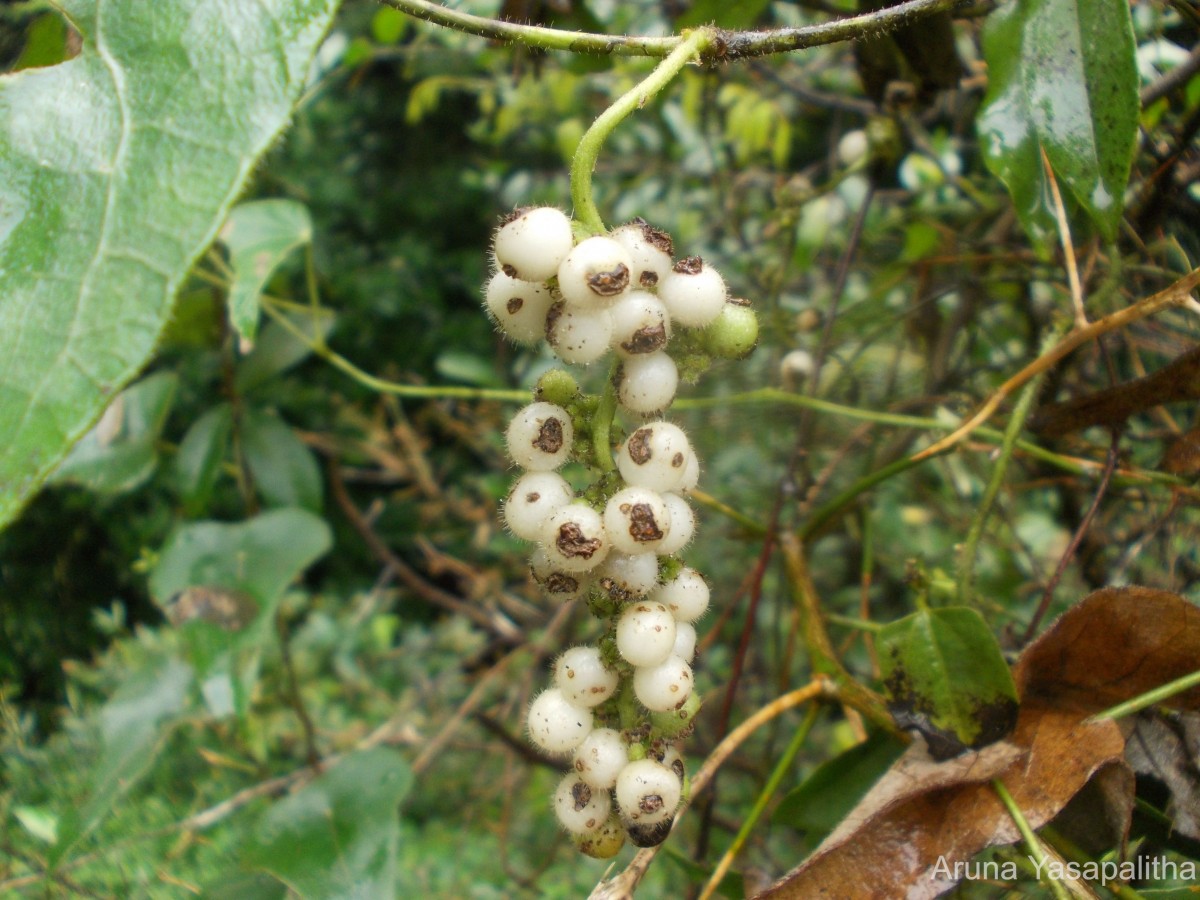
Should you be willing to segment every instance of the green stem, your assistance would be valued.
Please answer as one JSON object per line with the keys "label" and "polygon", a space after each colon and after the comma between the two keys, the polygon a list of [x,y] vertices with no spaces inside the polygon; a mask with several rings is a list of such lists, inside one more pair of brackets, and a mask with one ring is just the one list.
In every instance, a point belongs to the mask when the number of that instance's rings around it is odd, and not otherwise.
{"label": "green stem", "polygon": [[572,202],[576,221],[581,228],[593,234],[603,233],[606,229],[593,199],[592,176],[603,143],[619,123],[635,110],[641,108],[682,71],[685,66],[695,60],[715,39],[715,30],[710,28],[700,28],[685,34],[683,41],[644,79],[620,97],[596,119],[582,137],[572,160],[570,177]]}
{"label": "green stem", "polygon": [[[1025,841],[1030,857],[1034,859],[1038,871],[1045,871],[1047,861],[1043,847],[1022,811],[1004,785],[998,778],[992,781],[993,788],[1001,799]],[[1066,889],[1058,880],[1050,878],[1047,885],[1058,900],[1071,900]]]}
{"label": "green stem", "polygon": [[807,739],[822,707],[817,703],[811,703],[804,719],[776,764],[768,780],[756,800],[754,805],[742,823],[737,834],[724,855],[735,858],[745,843],[783,779],[791,771],[793,761]]}
{"label": "green stem", "polygon": [[277,308],[274,303],[264,296],[262,306],[263,310],[286,331],[309,348],[313,353],[367,388],[396,396],[414,398],[449,398],[524,403],[529,402],[529,391],[430,385],[413,385],[401,384],[372,376],[307,333]]}
{"label": "green stem", "polygon": [[960,604],[971,605],[972,599],[976,555],[983,531],[1001,487],[1019,435],[1039,390],[1041,386],[1042,376],[1038,376],[1028,383],[1019,397],[1003,436],[999,454],[961,550],[960,561],[960,575],[958,581],[958,600]]}
{"label": "green stem", "polygon": [[[569,31],[486,18],[456,11],[427,0],[380,0],[384,4],[413,17],[462,32],[503,42],[513,42],[540,49],[611,55],[665,57],[681,43],[679,36],[657,37],[615,36]],[[953,10],[960,0],[907,0],[887,8],[813,25],[764,31],[711,31],[718,38],[705,53],[714,59],[725,61],[787,52],[877,35],[913,22],[924,16]]]}
{"label": "green stem", "polygon": [[617,393],[615,385],[616,374],[619,363],[614,362],[594,415],[591,420],[592,452],[597,470],[602,473],[612,472],[615,467],[611,442],[612,423],[617,409]]}
{"label": "green stem", "polygon": [[1119,718],[1158,704],[1175,695],[1200,684],[1200,670],[1167,683],[1145,693],[1096,714],[1090,721],[1101,721]]}
{"label": "green stem", "polygon": [[[1018,442],[1018,438],[1048,371],[1046,370],[1031,378],[1019,396],[1002,437],[999,455],[961,550],[958,586],[958,600],[960,604],[971,605],[977,551],[987,520],[1003,482],[1008,466]],[[1042,352],[1057,345],[1063,334],[1063,327],[1055,327],[1046,337]]]}

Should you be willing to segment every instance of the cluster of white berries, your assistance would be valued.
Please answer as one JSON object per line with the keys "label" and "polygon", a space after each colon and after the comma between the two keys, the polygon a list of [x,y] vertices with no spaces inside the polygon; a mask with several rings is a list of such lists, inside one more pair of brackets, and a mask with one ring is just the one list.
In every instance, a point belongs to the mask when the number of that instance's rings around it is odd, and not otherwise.
{"label": "cluster of white berries", "polygon": [[488,311],[503,333],[518,344],[533,345],[545,339],[559,359],[568,364],[595,363],[611,349],[621,358],[615,384],[620,405],[632,414],[655,415],[668,408],[681,378],[677,362],[666,350],[675,326],[697,331],[699,340],[691,342],[714,357],[735,358],[746,355],[757,341],[757,321],[747,302],[729,297],[722,275],[696,255],[675,260],[671,236],[637,219],[605,235],[589,237],[575,244],[571,220],[555,207],[517,209],[496,232],[494,250],[497,269],[484,290]]}
{"label": "cluster of white berries", "polygon": [[[569,648],[555,663],[554,685],[535,696],[528,713],[528,732],[533,742],[548,754],[571,758],[571,767],[553,797],[556,815],[584,853],[600,857],[614,856],[627,837],[640,847],[658,845],[669,832],[687,783],[682,757],[672,743],[689,731],[699,706],[691,666],[696,650],[695,622],[709,607],[709,589],[703,578],[676,556],[693,539],[697,519],[685,496],[697,485],[701,466],[682,428],[658,417],[674,398],[680,371],[666,349],[674,328],[693,334],[689,353],[734,358],[747,354],[757,340],[757,320],[746,302],[729,300],[722,276],[695,256],[674,262],[671,237],[639,220],[603,235],[575,242],[571,220],[558,209],[545,207],[518,210],[499,227],[493,244],[497,270],[485,289],[486,307],[504,334],[518,343],[533,344],[544,338],[563,362],[587,365],[613,349],[619,358],[612,381],[618,405],[641,421],[613,448],[607,444],[608,426],[593,434],[591,419],[598,405],[579,394],[574,378],[556,369],[541,378],[533,402],[516,412],[505,433],[509,457],[523,471],[512,487],[502,513],[510,531],[537,545],[530,560],[533,577],[548,597],[564,601],[583,597],[607,626],[597,645]],[[573,459],[600,471],[594,482],[578,494],[558,470]]]}

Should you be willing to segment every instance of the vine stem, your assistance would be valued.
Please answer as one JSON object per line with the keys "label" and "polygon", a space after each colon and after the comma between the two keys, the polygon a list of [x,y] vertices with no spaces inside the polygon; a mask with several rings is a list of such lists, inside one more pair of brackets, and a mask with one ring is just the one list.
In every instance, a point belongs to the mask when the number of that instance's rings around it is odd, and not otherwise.
{"label": "vine stem", "polygon": [[[1022,836],[1025,842],[1031,858],[1034,860],[1039,872],[1046,868],[1047,860],[1045,850],[1024,814],[1001,780],[997,778],[992,781],[992,786],[1006,808]],[[1043,882],[1047,884],[1057,900],[1071,900],[1067,890],[1059,881],[1051,876]]]}
{"label": "vine stem", "polygon": [[572,202],[577,225],[591,234],[603,233],[605,228],[593,198],[592,177],[600,150],[604,142],[618,124],[634,111],[641,108],[682,71],[684,67],[698,58],[716,39],[716,31],[712,28],[700,28],[684,34],[682,42],[644,79],[620,97],[599,116],[582,136],[572,160],[570,176]]}
{"label": "vine stem", "polygon": [[[1001,487],[1016,446],[1017,440],[1023,428],[1046,373],[1042,372],[1028,383],[1019,397],[1010,420],[1004,432],[999,454],[961,549],[959,560],[958,600],[961,605],[972,605],[972,599],[977,551],[985,526]],[[1053,332],[1050,341],[1056,341],[1060,332]]]}
{"label": "vine stem", "polygon": [[[666,57],[685,39],[678,36],[651,37],[606,35],[550,28],[477,16],[450,9],[428,0],[379,0],[384,4],[413,17],[462,32],[499,41],[517,43],[537,49],[625,56]],[[719,61],[757,57],[878,35],[928,15],[954,10],[960,0],[907,0],[883,9],[812,25],[763,31],[727,31],[708,28],[716,39],[706,50],[704,58]]]}

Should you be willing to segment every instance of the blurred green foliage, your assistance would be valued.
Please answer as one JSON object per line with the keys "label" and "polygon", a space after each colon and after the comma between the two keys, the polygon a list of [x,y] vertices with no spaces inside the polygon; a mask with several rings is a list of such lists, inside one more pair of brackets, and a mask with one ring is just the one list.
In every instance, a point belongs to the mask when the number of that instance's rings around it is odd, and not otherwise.
{"label": "blurred green foliage", "polygon": [[[258,329],[229,323],[224,277],[239,275],[238,247],[218,242],[185,284],[153,361],[0,541],[0,893],[139,897],[336,895],[337,881],[370,884],[376,897],[581,897],[608,865],[578,858],[555,824],[548,801],[559,767],[524,746],[522,715],[557,649],[597,636],[581,609],[558,622],[525,575],[525,548],[496,524],[510,475],[501,444],[504,403],[446,397],[400,398],[324,359],[325,349],[394,384],[526,389],[552,362],[547,353],[504,346],[479,308],[492,227],[515,204],[566,204],[568,159],[590,120],[650,69],[646,60],[529,54],[425,25],[364,0],[346,3],[322,47],[291,127],[259,164],[248,201],[283,201],[311,217],[311,240],[280,240],[244,314]],[[992,470],[998,437],[980,433],[964,451],[866,483],[922,446],[1034,356],[1049,327],[1072,312],[1062,263],[1034,253],[1001,183],[988,172],[973,125],[983,96],[978,80],[931,99],[897,92],[877,107],[861,87],[852,48],[839,45],[736,65],[691,70],[613,134],[596,174],[597,203],[611,224],[642,216],[719,266],[736,294],[754,300],[764,335],[752,359],[708,370],[673,409],[705,460],[703,530],[689,551],[715,589],[696,678],[707,705],[687,750],[692,770],[719,738],[718,715],[744,630],[752,648],[736,692],[734,720],[809,678],[788,587],[773,565],[765,571],[756,618],[744,615],[764,529],[825,523],[806,537],[832,638],[847,667],[868,685],[877,678],[871,625],[903,618],[930,581],[947,581]],[[1157,465],[1168,442],[1191,425],[1192,410],[1176,407],[1135,416],[1122,439],[1119,471],[1053,596],[1053,612],[1102,584],[1133,581],[1200,597],[1194,489]],[[1011,650],[1093,499],[1110,438],[1094,431],[1016,452],[976,561],[977,606],[1001,646]],[[1093,239],[1085,218],[1073,218],[1094,318],[1163,287],[1200,257],[1197,190],[1171,184],[1200,104],[1196,79],[1141,112],[1146,135],[1134,159],[1130,230],[1111,245]],[[784,788],[797,791],[750,842],[738,867],[781,874],[805,856],[895,754],[891,745],[855,750],[855,727],[833,709],[822,715]],[[555,25],[649,34],[716,17],[725,27],[798,26],[824,18],[803,3],[574,3]],[[785,716],[756,736],[723,775],[706,857],[693,866],[657,864],[641,887],[646,896],[682,896],[681,881],[705,878],[753,802],[799,719]],[[1053,375],[1046,394],[1073,395],[1156,368],[1196,341],[1194,320],[1169,312],[1079,354]],[[17,29],[0,41],[0,58],[13,70],[70,56],[73,33],[36,3],[0,11]],[[191,583],[256,600],[253,624],[180,615],[178,590]],[[1140,4],[1132,21],[1138,45],[1195,46],[1198,25],[1171,8]],[[219,547],[200,576],[167,577],[190,541]],[[978,21],[959,23],[956,47],[968,74],[981,70]],[[701,815],[689,815],[670,843],[681,859],[697,845]],[[866,157],[838,153],[845,135],[862,131]],[[787,394],[835,403],[833,410],[789,405]],[[267,522],[271,539],[247,546],[246,532]],[[580,377],[594,391],[605,375],[595,366]],[[497,3],[460,4],[489,16]],[[313,781],[310,756],[327,760]]]}

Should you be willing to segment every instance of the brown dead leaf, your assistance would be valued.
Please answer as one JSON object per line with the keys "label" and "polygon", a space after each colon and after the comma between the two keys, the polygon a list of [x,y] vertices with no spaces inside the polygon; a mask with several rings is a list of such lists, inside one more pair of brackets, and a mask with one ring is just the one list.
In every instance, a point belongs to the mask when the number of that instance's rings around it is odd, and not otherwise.
{"label": "brown dead leaf", "polygon": [[[1111,768],[1123,770],[1124,739],[1114,722],[1087,723],[1079,713],[1036,702],[1023,704],[1016,728],[1009,740],[943,763],[928,762],[923,748],[913,746],[868,794],[844,823],[800,866],[759,897],[775,900],[790,898],[934,898],[955,884],[941,875],[988,847],[1013,843],[1021,838],[1014,822],[990,784],[998,776],[1034,828],[1047,824],[1095,775]],[[1126,772],[1126,818],[1132,802],[1132,776]]]}
{"label": "brown dead leaf", "polygon": [[[929,761],[921,747],[910,749],[809,859],[760,896],[767,898],[932,898],[954,885],[941,875],[985,848],[1019,841],[1017,828],[990,784],[999,777],[1034,829],[1067,812],[1058,824],[1085,844],[1105,840],[1123,846],[1134,799],[1134,775],[1126,761],[1126,731],[1114,721],[1090,722],[1090,715],[1195,671],[1200,664],[1200,608],[1175,594],[1136,586],[1095,591],[1059,618],[1022,655],[1013,673],[1022,703],[1016,730],[1007,741],[941,764]],[[1172,697],[1166,704],[1182,710],[1200,709],[1200,687]],[[1173,790],[1176,805],[1195,804],[1195,792]],[[1141,769],[1163,762],[1163,753],[1141,758]]]}
{"label": "brown dead leaf", "polygon": [[1066,402],[1047,405],[1030,418],[1030,428],[1046,436],[1060,436],[1095,425],[1116,427],[1136,413],[1167,403],[1200,398],[1200,346],[1185,353],[1161,369],[1144,377]]}
{"label": "brown dead leaf", "polygon": [[[1121,587],[1095,591],[1062,615],[1023,653],[1013,672],[1020,697],[1033,697],[1093,714],[1200,669],[1200,608],[1175,593],[1140,587]],[[1177,709],[1200,710],[1200,686],[1172,697],[1162,705]]]}
{"label": "brown dead leaf", "polygon": [[1127,761],[1137,774],[1149,776],[1165,784],[1172,800],[1168,809],[1173,830],[1193,840],[1200,840],[1200,769],[1196,766],[1200,755],[1200,714],[1192,712],[1172,713],[1155,710],[1144,710],[1133,721],[1126,743]]}

